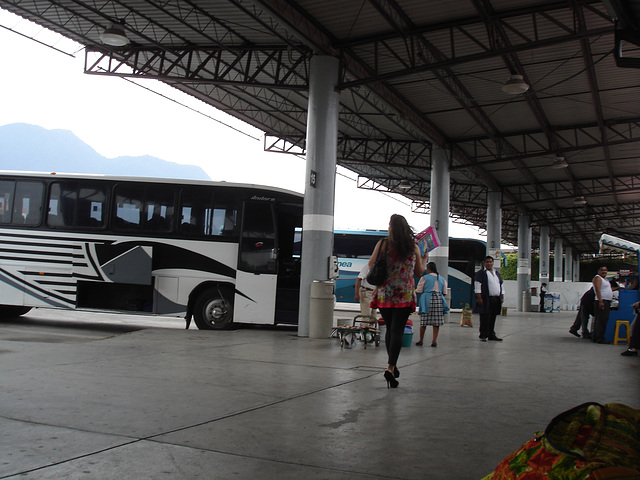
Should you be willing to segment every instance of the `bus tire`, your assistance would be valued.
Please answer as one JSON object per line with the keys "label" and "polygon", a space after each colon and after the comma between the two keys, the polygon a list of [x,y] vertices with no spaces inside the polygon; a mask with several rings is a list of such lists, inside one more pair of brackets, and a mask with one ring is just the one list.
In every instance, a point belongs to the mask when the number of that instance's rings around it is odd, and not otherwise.
{"label": "bus tire", "polygon": [[194,304],[193,314],[194,320],[198,328],[205,330],[230,328],[233,318],[233,305],[229,299],[231,295],[227,289],[216,287],[203,291],[197,298]]}
{"label": "bus tire", "polygon": [[0,318],[9,318],[18,317],[23,315],[27,313],[31,310],[31,307],[15,306],[0,305]]}

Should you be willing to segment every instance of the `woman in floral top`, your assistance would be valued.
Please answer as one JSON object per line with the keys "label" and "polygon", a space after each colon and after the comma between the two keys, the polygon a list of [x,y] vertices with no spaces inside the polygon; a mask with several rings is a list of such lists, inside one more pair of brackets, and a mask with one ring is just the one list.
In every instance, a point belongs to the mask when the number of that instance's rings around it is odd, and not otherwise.
{"label": "woman in floral top", "polygon": [[427,260],[427,255],[422,256],[419,248],[414,241],[414,235],[404,216],[395,214],[390,217],[389,228],[389,237],[378,242],[369,261],[369,267],[372,268],[377,258],[378,252],[382,249],[387,258],[387,278],[384,283],[373,290],[371,305],[372,309],[378,308],[383,318],[386,328],[385,343],[388,355],[388,366],[384,373],[388,387],[396,388],[398,384],[399,371],[396,365],[402,345],[404,331],[409,315],[416,309],[416,300],[414,276],[422,276]]}

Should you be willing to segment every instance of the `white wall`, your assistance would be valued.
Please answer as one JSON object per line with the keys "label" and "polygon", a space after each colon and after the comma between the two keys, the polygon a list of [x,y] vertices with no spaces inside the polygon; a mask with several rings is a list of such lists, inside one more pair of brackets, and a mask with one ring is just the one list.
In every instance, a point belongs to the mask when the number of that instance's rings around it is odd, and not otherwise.
{"label": "white wall", "polygon": [[[560,293],[560,310],[569,310],[576,309],[580,299],[585,292],[592,286],[592,282],[549,282],[547,286],[548,293],[556,292]],[[503,306],[511,309],[516,309],[518,296],[522,297],[522,292],[518,292],[517,280],[504,280],[505,297]],[[536,287],[538,296],[532,297],[531,302],[532,305],[539,305],[540,281],[531,281],[531,287]]]}

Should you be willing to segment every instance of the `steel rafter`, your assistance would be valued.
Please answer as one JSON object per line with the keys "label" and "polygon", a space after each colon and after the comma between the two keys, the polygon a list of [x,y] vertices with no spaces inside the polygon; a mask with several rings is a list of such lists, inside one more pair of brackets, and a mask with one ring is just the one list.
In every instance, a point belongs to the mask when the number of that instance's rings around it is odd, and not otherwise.
{"label": "steel rafter", "polygon": [[228,48],[198,46],[171,50],[160,48],[132,47],[116,54],[99,46],[88,46],[85,50],[85,74],[154,79],[170,83],[179,82],[183,84],[187,83],[221,85],[232,85],[240,87],[279,88],[290,90],[308,90],[308,60],[311,54],[299,45],[294,51],[285,46]]}
{"label": "steel rafter", "polygon": [[[430,145],[414,141],[400,141],[389,139],[378,139],[366,137],[357,137],[339,136],[338,141],[338,157],[341,165],[349,166],[356,165],[382,166],[393,168],[413,170],[417,172],[430,170]],[[304,150],[300,149],[299,145],[304,145],[305,138],[302,136],[282,138],[272,135],[268,143],[268,151],[300,154],[304,154]]]}
{"label": "steel rafter", "polygon": [[[607,178],[599,177],[594,177],[590,178],[582,178],[578,180],[582,188],[586,190],[588,195],[592,195],[596,196],[610,193],[611,187]],[[614,180],[616,189],[621,195],[625,193],[633,193],[640,192],[640,175],[630,175],[622,176],[618,175]],[[557,185],[562,189],[564,185],[567,192],[569,189],[565,186],[567,182],[552,180],[554,181],[542,182],[543,185],[553,186]],[[511,187],[531,191],[535,191],[534,187],[526,183],[510,185]]]}
{"label": "steel rafter", "polygon": [[[327,32],[317,25],[309,15],[302,10],[300,6],[286,0],[253,0],[284,23],[294,32],[297,37],[304,39],[303,43],[314,46],[319,52],[326,54],[339,54],[344,70],[343,77],[345,86],[348,79],[371,78],[374,72],[367,63],[348,47],[339,49],[335,48],[338,42]],[[414,137],[444,148],[450,148],[449,140],[436,125],[431,122],[409,101],[401,95],[390,85],[384,82],[375,81],[366,85],[367,92],[374,96],[400,119],[405,127],[411,125],[413,130],[417,132]],[[471,180],[479,180],[493,190],[500,190],[499,186],[487,172],[478,168],[472,168],[470,172],[462,172]],[[467,153],[452,146],[452,158],[460,156],[470,162]]]}
{"label": "steel rafter", "polygon": [[401,171],[406,169],[420,172],[428,171],[429,167],[430,148],[419,142],[408,141],[404,142],[384,140],[379,140],[368,138],[343,138],[338,144],[338,156],[342,165],[347,166],[356,164],[377,165],[389,167],[401,167]]}
{"label": "steel rafter", "polygon": [[[595,222],[599,219],[607,219],[609,224],[619,228],[633,226],[640,229],[640,206],[633,203],[621,203],[619,207],[621,212],[621,215],[616,214],[616,207],[611,205],[592,205],[589,210],[583,210],[578,212],[574,215],[574,219],[578,222]],[[562,222],[563,218],[561,214],[557,212],[548,212],[548,222]]]}
{"label": "steel rafter", "polygon": [[[318,53],[330,55],[339,55],[343,69],[343,79],[341,83],[346,84],[345,80],[351,78],[366,78],[371,76],[372,71],[366,62],[348,48],[338,50],[334,47],[339,42],[319,25],[298,4],[285,0],[252,0],[257,4],[284,23],[294,34],[298,38],[304,39],[303,43],[312,46]],[[389,85],[382,82],[372,82],[366,86],[372,96],[376,97],[385,108],[396,113],[402,120],[405,125],[412,125],[418,134],[416,138],[442,146],[446,144],[448,139],[440,129],[422,115],[412,104]]]}
{"label": "steel rafter", "polygon": [[[553,132],[559,143],[557,150],[550,150],[545,143],[545,132],[537,129],[528,131],[504,133],[498,137],[518,145],[519,153],[515,156],[504,155],[495,146],[494,139],[486,136],[482,137],[470,137],[456,139],[455,143],[462,149],[473,151],[479,165],[485,165],[503,162],[509,162],[517,158],[523,159],[548,156],[551,160],[556,154],[565,154],[598,148],[610,147],[640,142],[640,117],[605,120],[602,125],[603,135],[599,124],[595,123],[576,125],[552,127]],[[462,164],[452,166],[452,171],[467,167]]]}
{"label": "steel rafter", "polygon": [[[576,41],[613,33],[614,27],[606,13],[595,8],[602,1],[596,0],[581,1],[581,5],[589,5],[591,14],[606,20],[611,25],[582,30],[577,27],[572,18],[568,21],[561,21],[554,12],[568,10],[567,2],[552,2],[536,6],[491,13],[490,25],[477,16],[439,24],[420,26],[412,25],[399,28],[405,20],[399,10],[393,7],[393,0],[375,1],[377,7],[397,33],[355,39],[334,45],[338,50],[373,52],[372,64],[378,65],[382,63],[377,58],[393,56],[398,59],[398,68],[393,71],[376,71],[369,77],[356,78],[344,82],[344,88],[380,81],[387,81],[412,75],[502,56]],[[421,46],[429,36],[448,39],[447,50],[441,48],[438,55],[433,55]],[[465,46],[465,52],[472,46],[477,50],[457,57],[458,43]],[[511,33],[509,45],[498,39],[499,31]],[[395,53],[401,45],[402,56]],[[554,29],[543,28],[550,26]]]}
{"label": "steel rafter", "polygon": [[[513,47],[513,39],[520,36],[508,36],[505,25],[498,20],[492,6],[488,0],[471,0],[486,25],[490,36],[497,47]],[[535,92],[527,92],[524,97],[530,109],[535,117],[543,132],[549,149],[558,150],[559,143],[551,129],[550,123]],[[529,183],[533,185],[539,200],[546,200],[553,210],[559,208],[555,197],[541,185],[525,162],[519,157],[514,157],[512,162],[524,176]],[[511,74],[521,74],[527,83],[532,84],[527,77],[526,72],[517,55],[513,52],[502,54],[502,59],[509,69]],[[507,150],[501,150],[508,153],[520,153],[511,143],[502,141],[501,149],[507,146]],[[573,185],[574,195],[580,195],[581,192],[570,170],[567,174]],[[532,210],[531,220],[534,221],[536,216],[540,216],[539,210]],[[519,206],[526,206],[526,202],[517,202]],[[574,228],[579,228],[577,224],[573,223]],[[490,132],[495,136],[498,132]],[[580,7],[573,5],[576,9]]]}
{"label": "steel rafter", "polygon": [[[496,137],[499,130],[450,68],[444,66],[442,74],[437,69],[432,72],[436,77],[457,101],[470,117],[474,119],[476,123],[482,127],[489,137]],[[387,20],[393,29],[399,32],[415,29],[415,26],[411,20],[400,8],[395,0],[369,0]],[[429,61],[432,57],[436,62],[445,57],[443,53],[422,35],[416,39],[423,55],[429,54]],[[514,163],[521,172],[532,184],[536,184],[537,180],[525,163],[515,158]],[[495,190],[501,191],[506,199],[511,200],[525,213],[523,204],[518,204],[517,199],[508,189],[503,188],[499,190],[495,187]],[[501,148],[506,152],[518,153],[517,148],[506,142],[502,142]],[[547,192],[542,192],[550,203],[554,204],[553,196]],[[506,39],[502,34],[502,42],[507,43]],[[536,211],[531,215],[539,215]]]}
{"label": "steel rafter", "polygon": [[[591,45],[585,39],[581,39],[580,43],[588,79],[591,90],[593,105],[599,129],[601,139],[604,142],[606,135],[603,116],[602,103],[600,96],[595,67],[592,61],[592,54]],[[608,145],[603,145],[604,157],[611,185],[611,191],[614,203],[619,207],[619,200],[616,191],[613,171],[611,163],[611,155]],[[576,9],[576,17],[578,28],[583,31],[586,30],[586,24],[584,16],[584,12],[580,9]]]}
{"label": "steel rafter", "polygon": [[[485,222],[487,189],[503,193],[503,239],[516,242],[519,213],[531,213],[532,225],[549,224],[553,232],[578,249],[591,249],[595,230],[605,230],[608,223],[621,231],[635,228],[636,218],[624,207],[638,197],[638,178],[629,162],[640,130],[640,118],[604,118],[603,110],[616,111],[606,102],[621,102],[624,87],[632,91],[633,80],[620,88],[593,63],[591,43],[599,37],[612,38],[614,26],[601,0],[531,2],[524,8],[495,11],[490,0],[469,0],[479,15],[436,24],[416,25],[406,13],[419,5],[401,0],[369,0],[362,5],[368,15],[377,8],[376,30],[384,30],[380,16],[392,27],[377,36],[340,38],[339,23],[327,17],[325,25],[309,14],[298,0],[224,0],[217,4],[192,0],[158,2],[154,0],[114,1],[84,0],[0,0],[1,4],[98,51],[87,52],[87,73],[158,79],[270,133],[264,148],[298,154],[304,153],[309,59],[311,53],[338,56],[341,60],[338,163],[378,184],[379,188],[397,192],[401,178],[411,179],[412,187],[401,193],[426,209],[430,189],[430,145],[451,149],[452,205],[463,209],[477,226]],[[512,73],[541,72],[541,61],[524,68],[522,53],[537,49],[552,62],[563,63],[560,45],[578,46],[578,55],[564,58],[569,63],[581,56],[585,67],[574,75],[579,89],[562,96],[543,96],[534,90],[522,97],[539,127],[509,133],[496,127],[503,119],[492,110],[507,102],[478,102],[456,73],[473,74],[467,64],[485,61],[494,70],[499,57]],[[436,77],[446,90],[439,112],[420,111],[411,100],[407,86],[393,83],[424,72]],[[557,118],[567,118],[561,100],[571,95],[578,103],[590,94],[589,124],[550,125],[551,105],[559,107]],[[106,24],[123,18],[133,44],[125,50],[94,45]],[[449,138],[435,121],[440,115],[450,122],[467,116],[484,130],[484,136]],[[555,181],[544,167],[547,159],[566,154],[570,167],[559,171]],[[566,209],[573,195],[587,195],[588,205]],[[595,162],[608,165],[603,179],[596,176]],[[610,0],[617,12],[625,2]],[[250,38],[263,38],[268,43],[253,44]],[[605,203],[611,192],[615,195],[613,206]],[[625,223],[608,217],[630,217]],[[571,153],[597,149],[584,156]]]}

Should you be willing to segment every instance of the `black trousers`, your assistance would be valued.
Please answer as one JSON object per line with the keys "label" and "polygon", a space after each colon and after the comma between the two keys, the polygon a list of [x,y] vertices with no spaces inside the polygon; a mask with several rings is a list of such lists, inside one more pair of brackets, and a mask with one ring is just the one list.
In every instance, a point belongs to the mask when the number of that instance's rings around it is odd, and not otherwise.
{"label": "black trousers", "polygon": [[594,306],[595,312],[595,316],[592,328],[592,342],[605,341],[605,335],[608,321],[609,317],[610,307],[611,301],[607,300],[603,300],[604,308],[600,309],[597,299]]}
{"label": "black trousers", "polygon": [[570,330],[577,333],[581,327],[583,337],[588,337],[589,333],[588,326],[590,314],[589,314],[587,306],[581,304],[577,313],[576,318]]}
{"label": "black trousers", "polygon": [[495,328],[496,318],[501,311],[502,302],[500,297],[489,297],[489,304],[487,307],[487,312],[483,314],[480,314],[480,338],[496,337]]}

